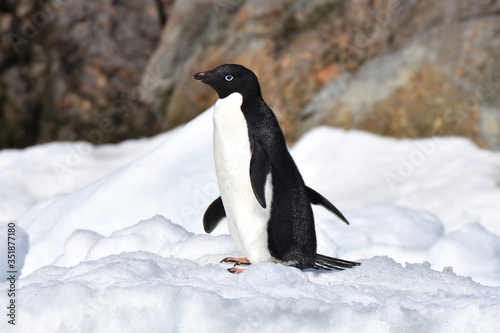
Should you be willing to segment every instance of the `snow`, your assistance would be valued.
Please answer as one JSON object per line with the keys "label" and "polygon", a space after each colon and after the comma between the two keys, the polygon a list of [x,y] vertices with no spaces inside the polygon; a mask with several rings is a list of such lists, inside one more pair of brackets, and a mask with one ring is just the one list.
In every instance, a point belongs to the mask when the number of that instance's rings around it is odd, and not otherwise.
{"label": "snow", "polygon": [[[0,256],[7,258],[7,222],[14,221],[16,225],[16,268],[23,274],[16,282],[16,328],[7,323],[6,316],[0,323],[0,331],[47,332],[188,332],[268,331],[277,332],[496,332],[500,323],[500,153],[480,149],[465,138],[439,137],[415,140],[386,138],[362,132],[320,127],[306,134],[291,150],[308,185],[329,198],[344,214],[352,225],[347,226],[323,208],[315,207],[319,253],[362,262],[361,266],[341,272],[304,271],[272,263],[250,265],[241,275],[232,275],[225,270],[232,265],[219,262],[223,257],[239,255],[224,221],[210,236],[203,232],[202,217],[206,208],[218,195],[212,153],[212,108],[187,125],[150,139],[132,140],[114,145],[92,146],[86,143],[52,143],[19,150],[0,150]],[[9,282],[0,283],[3,306],[7,306]],[[1,263],[3,272],[8,270],[5,258]]]}

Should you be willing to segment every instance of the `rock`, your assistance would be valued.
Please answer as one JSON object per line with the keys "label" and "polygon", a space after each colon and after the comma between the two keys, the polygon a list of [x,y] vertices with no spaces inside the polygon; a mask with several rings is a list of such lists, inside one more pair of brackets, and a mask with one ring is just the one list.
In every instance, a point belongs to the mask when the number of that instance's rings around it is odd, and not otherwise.
{"label": "rock", "polygon": [[[265,99],[277,114],[288,140],[292,143],[308,130],[320,124],[365,130],[385,135],[417,137],[436,135],[459,135],[469,137],[483,147],[500,150],[500,61],[500,1],[462,0],[458,2],[402,0],[185,0],[181,1],[163,0],[73,2],[66,0],[45,1],[43,6],[34,0],[2,1],[0,8],[0,30],[3,37],[0,43],[0,147],[19,147],[55,139],[62,140],[85,139],[95,143],[114,142],[131,137],[151,135],[187,122],[214,103],[217,97],[210,88],[192,79],[193,73],[211,69],[223,63],[240,63],[252,69],[259,76]],[[43,11],[48,18],[44,24]]]}
{"label": "rock", "polygon": [[[183,2],[176,2],[172,10],[171,19],[164,30],[161,43],[148,65],[149,72],[143,77],[143,86],[150,78],[153,72],[161,81],[144,102],[154,104],[154,109],[165,113],[165,129],[186,121],[215,102],[216,96],[210,89],[198,84],[191,78],[194,72],[210,69],[220,64],[229,62],[242,63],[256,72],[264,88],[265,97],[285,124],[296,115],[320,87],[311,73],[316,71],[315,52],[320,57],[328,49],[317,37],[316,28],[323,23],[336,24],[341,20],[344,5],[342,1],[301,1],[297,2],[285,1],[220,1],[194,0]],[[328,37],[324,34],[323,39]]]}
{"label": "rock", "polygon": [[385,53],[364,63],[354,75],[346,75],[326,85],[309,103],[302,114],[303,123],[299,126],[301,133],[320,123],[347,128],[355,128],[395,137],[423,137],[435,135],[459,135],[469,137],[482,146],[494,149],[500,149],[500,67],[497,61],[491,61],[500,57],[499,39],[500,21],[495,17],[484,17],[477,20],[467,20],[433,28],[416,36],[397,51]]}
{"label": "rock", "polygon": [[165,14],[155,0],[123,1],[102,0],[96,1],[75,1],[59,0],[45,1],[26,0],[17,2],[8,1],[0,9],[2,38],[0,46],[0,112],[1,126],[0,147],[20,147],[53,140],[88,140],[94,143],[113,142],[128,138],[154,134],[160,130],[156,123],[157,115],[146,105],[139,100],[140,89],[139,83],[146,64],[158,41],[162,27],[161,19]]}
{"label": "rock", "polygon": [[[156,51],[152,56],[142,78],[141,85],[148,88],[147,93],[142,95],[142,101],[152,106],[154,110],[161,113],[163,127],[167,129],[188,121],[215,102],[213,97],[208,97],[209,91],[198,85],[193,84],[192,76],[200,63],[210,64],[210,52],[224,44],[225,39],[231,38],[227,25],[229,19],[239,7],[243,1],[191,0],[193,1],[176,1],[171,10],[171,14],[162,34],[160,43]],[[215,61],[210,65],[216,65]]]}
{"label": "rock", "polygon": [[[498,36],[498,3],[466,1],[455,3],[428,1],[277,1],[222,1],[232,5],[228,11],[217,7],[218,1],[194,0],[176,4],[172,10],[172,17],[163,33],[162,42],[147,67],[159,74],[159,83],[144,102],[154,104],[153,108],[164,115],[164,127],[169,128],[187,121],[215,102],[216,96],[210,89],[193,81],[192,74],[228,62],[240,63],[253,69],[260,79],[265,99],[277,113],[288,139],[292,142],[309,129],[319,124],[361,129],[385,135],[418,137],[434,135],[463,135],[488,148],[499,149],[498,140],[498,75]],[[202,28],[193,26],[195,20]],[[481,91],[481,97],[476,95],[476,90]]]}

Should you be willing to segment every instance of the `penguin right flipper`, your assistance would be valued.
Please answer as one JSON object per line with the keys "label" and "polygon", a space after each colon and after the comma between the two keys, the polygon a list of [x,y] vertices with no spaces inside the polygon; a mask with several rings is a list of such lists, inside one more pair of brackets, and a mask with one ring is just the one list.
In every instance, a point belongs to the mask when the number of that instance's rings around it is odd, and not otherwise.
{"label": "penguin right flipper", "polygon": [[316,254],[312,268],[316,269],[335,270],[343,270],[347,268],[352,268],[356,266],[360,265],[360,263],[345,260],[326,256],[320,254]]}
{"label": "penguin right flipper", "polygon": [[255,196],[262,208],[266,208],[265,191],[265,186],[268,174],[271,172],[271,162],[269,157],[267,153],[264,149],[261,143],[258,138],[253,138],[253,148],[250,163],[250,169],[249,169],[252,188]]}
{"label": "penguin right flipper", "polygon": [[312,204],[317,205],[321,205],[332,212],[333,213],[343,221],[347,224],[349,225],[349,223],[345,217],[343,215],[336,207],[320,194],[314,190],[306,186],[309,197],[310,200]]}
{"label": "penguin right flipper", "polygon": [[223,218],[226,217],[226,214],[221,197],[220,196],[211,203],[205,212],[203,218],[203,224],[205,232],[210,233],[215,229]]}

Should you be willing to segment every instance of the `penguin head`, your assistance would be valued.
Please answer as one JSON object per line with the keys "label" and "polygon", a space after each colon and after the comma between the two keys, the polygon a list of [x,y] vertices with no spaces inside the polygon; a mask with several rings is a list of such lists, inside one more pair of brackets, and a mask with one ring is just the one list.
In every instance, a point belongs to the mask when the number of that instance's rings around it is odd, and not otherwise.
{"label": "penguin head", "polygon": [[217,92],[218,96],[222,99],[236,92],[241,94],[245,100],[245,98],[250,98],[261,97],[261,92],[257,77],[252,71],[241,65],[235,64],[223,64],[209,71],[194,73],[194,79],[198,80],[210,86]]}

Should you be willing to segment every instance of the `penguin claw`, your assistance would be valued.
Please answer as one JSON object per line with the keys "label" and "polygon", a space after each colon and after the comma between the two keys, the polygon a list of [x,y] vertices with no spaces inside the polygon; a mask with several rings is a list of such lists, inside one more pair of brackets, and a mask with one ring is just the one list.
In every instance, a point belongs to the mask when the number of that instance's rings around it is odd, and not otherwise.
{"label": "penguin claw", "polygon": [[237,274],[239,274],[243,272],[244,270],[245,269],[236,268],[235,267],[227,269],[230,273]]}
{"label": "penguin claw", "polygon": [[227,262],[235,263],[234,266],[241,265],[249,265],[251,264],[248,260],[247,258],[241,258],[227,257],[223,259],[222,259],[220,263]]}

